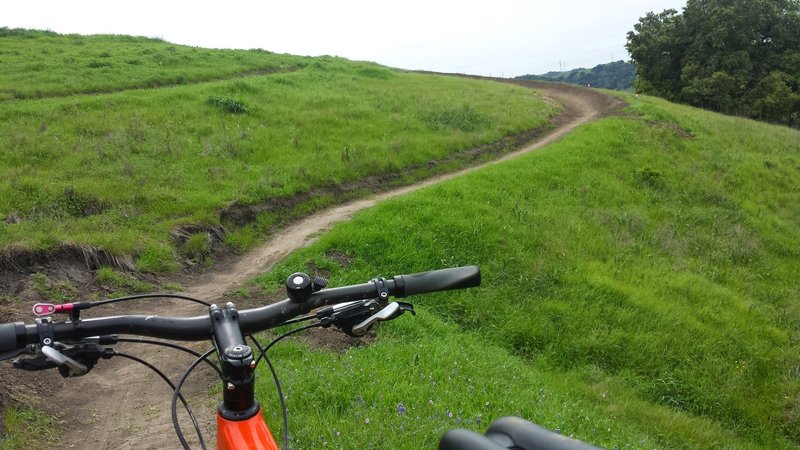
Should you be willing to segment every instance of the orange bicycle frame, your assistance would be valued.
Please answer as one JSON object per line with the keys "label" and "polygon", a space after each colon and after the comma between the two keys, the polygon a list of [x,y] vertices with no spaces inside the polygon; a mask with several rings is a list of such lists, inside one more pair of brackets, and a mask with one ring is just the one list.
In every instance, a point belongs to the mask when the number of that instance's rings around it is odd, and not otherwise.
{"label": "orange bicycle frame", "polygon": [[257,415],[244,420],[228,420],[217,413],[217,450],[241,450],[245,449],[260,450],[280,450],[272,435],[259,410]]}

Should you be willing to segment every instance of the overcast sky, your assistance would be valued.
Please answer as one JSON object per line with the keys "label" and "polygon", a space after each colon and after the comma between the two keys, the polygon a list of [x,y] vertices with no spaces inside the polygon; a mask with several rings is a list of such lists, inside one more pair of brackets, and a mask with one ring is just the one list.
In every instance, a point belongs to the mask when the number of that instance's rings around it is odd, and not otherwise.
{"label": "overcast sky", "polygon": [[316,56],[326,54],[381,63],[392,67],[510,77],[520,75],[593,66],[629,57],[624,48],[627,33],[646,12],[674,8],[681,12],[687,0],[553,0],[546,2],[515,0],[472,1],[468,0],[406,0],[393,2],[348,0],[317,1],[307,0],[214,1],[140,0],[134,1],[96,0],[4,0],[0,12],[0,27],[45,29],[65,33],[98,34],[128,34],[162,38],[173,43],[212,48],[261,48],[280,53]]}

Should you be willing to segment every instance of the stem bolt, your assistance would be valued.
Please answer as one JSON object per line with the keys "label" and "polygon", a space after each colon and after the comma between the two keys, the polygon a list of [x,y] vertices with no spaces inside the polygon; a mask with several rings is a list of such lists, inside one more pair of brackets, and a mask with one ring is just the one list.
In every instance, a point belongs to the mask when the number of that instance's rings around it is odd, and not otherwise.
{"label": "stem bolt", "polygon": [[256,368],[256,361],[251,361],[249,365],[249,367],[252,371],[253,370]]}
{"label": "stem bolt", "polygon": [[236,388],[234,384],[229,382],[227,385],[227,390],[230,391],[234,391]]}

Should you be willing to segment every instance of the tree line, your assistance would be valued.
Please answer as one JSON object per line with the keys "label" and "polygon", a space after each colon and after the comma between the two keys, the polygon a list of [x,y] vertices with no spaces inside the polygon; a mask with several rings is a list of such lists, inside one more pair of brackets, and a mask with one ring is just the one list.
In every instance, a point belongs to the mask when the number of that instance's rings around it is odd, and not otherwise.
{"label": "tree line", "polygon": [[800,126],[800,0],[688,0],[682,13],[670,8],[658,14],[651,12],[641,19],[628,34],[626,47],[636,68],[634,86],[637,91],[704,108],[792,126]]}

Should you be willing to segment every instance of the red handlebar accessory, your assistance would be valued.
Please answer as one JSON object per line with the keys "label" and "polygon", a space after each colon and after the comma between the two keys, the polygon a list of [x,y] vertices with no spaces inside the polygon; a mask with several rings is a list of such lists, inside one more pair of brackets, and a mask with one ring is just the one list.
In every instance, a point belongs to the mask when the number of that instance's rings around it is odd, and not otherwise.
{"label": "red handlebar accessory", "polygon": [[74,303],[68,303],[64,304],[56,305],[45,303],[36,303],[33,307],[33,314],[39,317],[52,315],[54,313],[61,313],[59,312],[67,313],[72,312],[74,308]]}

